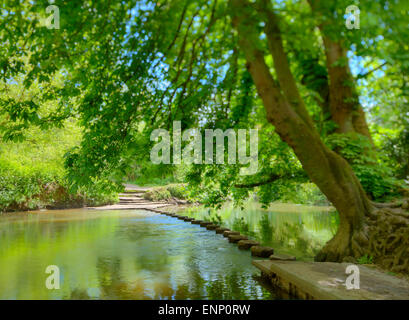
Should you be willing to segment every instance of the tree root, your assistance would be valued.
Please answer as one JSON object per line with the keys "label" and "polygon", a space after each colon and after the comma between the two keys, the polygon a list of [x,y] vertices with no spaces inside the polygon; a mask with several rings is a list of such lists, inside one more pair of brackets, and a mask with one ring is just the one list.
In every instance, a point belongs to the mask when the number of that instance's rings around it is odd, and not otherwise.
{"label": "tree root", "polygon": [[378,210],[376,220],[370,227],[369,250],[374,258],[374,262],[378,264],[382,267],[391,271],[396,272],[409,273],[409,215],[404,212],[385,208]]}
{"label": "tree root", "polygon": [[409,214],[401,209],[389,208],[375,209],[371,214],[366,217],[366,222],[364,226],[361,230],[355,230],[347,236],[344,230],[340,231],[329,241],[315,258],[316,261],[325,261],[342,262],[345,258],[350,257],[357,259],[365,255],[373,257],[373,261],[384,269],[399,273],[409,273]]}

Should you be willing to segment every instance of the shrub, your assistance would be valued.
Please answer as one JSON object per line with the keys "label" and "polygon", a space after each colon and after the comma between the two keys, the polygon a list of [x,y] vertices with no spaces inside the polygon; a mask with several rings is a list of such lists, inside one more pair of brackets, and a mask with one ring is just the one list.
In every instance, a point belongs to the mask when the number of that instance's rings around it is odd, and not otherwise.
{"label": "shrub", "polygon": [[144,194],[144,199],[152,201],[169,200],[173,198],[182,199],[188,199],[188,193],[184,185],[182,184],[173,184],[171,185],[159,187],[155,187],[148,191]]}
{"label": "shrub", "polygon": [[174,197],[178,199],[186,199],[187,197],[187,191],[184,185],[182,184],[175,184],[167,186],[167,190],[168,190],[172,197]]}
{"label": "shrub", "polygon": [[75,191],[70,190],[69,185],[63,173],[56,172],[52,170],[46,171],[42,168],[26,167],[19,166],[14,163],[0,161],[0,211],[16,211],[31,210],[43,208],[59,208],[80,207],[86,205],[99,205],[117,202],[117,192],[113,189],[107,188],[107,181],[96,180],[88,187],[84,187]]}
{"label": "shrub", "polygon": [[171,199],[171,195],[169,191],[164,187],[156,187],[158,188],[153,188],[153,189],[144,193],[144,199],[152,201],[156,201],[167,200]]}

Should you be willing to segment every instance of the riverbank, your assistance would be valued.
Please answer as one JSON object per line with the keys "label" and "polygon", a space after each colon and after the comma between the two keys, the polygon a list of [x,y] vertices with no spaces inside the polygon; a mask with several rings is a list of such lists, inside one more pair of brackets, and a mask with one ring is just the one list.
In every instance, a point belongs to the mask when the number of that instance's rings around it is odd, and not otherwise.
{"label": "riverbank", "polygon": [[132,184],[124,184],[124,189],[123,193],[100,191],[97,183],[93,188],[72,193],[64,184],[58,181],[45,182],[42,180],[37,181],[33,192],[27,193],[25,189],[30,189],[30,184],[24,189],[23,185],[15,187],[13,192],[7,190],[7,186],[4,186],[5,190],[0,187],[0,212],[10,212],[29,211],[45,209],[51,210],[72,209],[86,208],[100,210],[146,209],[159,208],[165,206],[186,205],[190,202],[183,195],[183,189],[182,185],[174,184],[161,187],[142,187]]}
{"label": "riverbank", "polygon": [[103,182],[98,182],[86,188],[82,188],[76,191],[72,191],[63,177],[44,177],[40,176],[23,178],[16,176],[9,177],[1,176],[1,169],[0,172],[0,213],[38,210],[45,209],[54,210],[80,208],[88,206],[100,206],[109,204],[113,204],[117,202],[117,192],[113,191],[108,191],[102,186]]}

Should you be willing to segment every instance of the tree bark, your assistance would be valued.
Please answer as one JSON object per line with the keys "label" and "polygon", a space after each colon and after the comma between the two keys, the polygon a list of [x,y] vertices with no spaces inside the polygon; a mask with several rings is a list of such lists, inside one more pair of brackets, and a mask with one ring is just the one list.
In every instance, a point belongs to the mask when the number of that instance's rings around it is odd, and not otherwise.
{"label": "tree bark", "polygon": [[[324,44],[329,82],[329,100],[331,116],[332,120],[337,124],[336,133],[347,133],[354,132],[367,137],[373,145],[373,142],[366,120],[364,111],[359,101],[359,97],[357,93],[355,81],[351,73],[348,61],[347,52],[342,43],[341,39],[334,40],[329,36],[330,32],[327,32],[327,26],[333,28],[333,25],[329,25],[328,22],[319,22],[318,24]],[[320,0],[308,0],[312,9],[313,13],[317,13],[318,17],[331,16],[332,12],[326,12],[330,9]]]}
{"label": "tree bark", "polygon": [[254,188],[260,186],[261,186],[275,182],[275,181],[285,179],[290,180],[290,179],[294,181],[297,180],[297,182],[307,182],[308,180],[304,172],[300,171],[295,174],[286,174],[282,175],[278,174],[273,174],[269,177],[266,179],[261,181],[250,183],[237,183],[233,186],[236,188]]}
{"label": "tree bark", "polygon": [[[253,79],[259,95],[262,99],[268,121],[274,125],[277,133],[294,151],[308,176],[320,189],[337,209],[340,216],[340,224],[337,234],[326,245],[317,257],[318,260],[335,261],[340,261],[346,256],[353,256],[358,257],[365,254],[365,248],[362,244],[368,241],[365,231],[366,217],[372,214],[373,209],[360,183],[347,162],[341,157],[326,147],[313,125],[305,107],[304,103],[289,101],[290,95],[294,87],[286,76],[289,69],[276,68],[278,84],[273,78],[266,63],[256,28],[258,22],[252,14],[252,7],[244,0],[230,0],[230,6],[232,14],[233,26],[238,32],[239,45],[245,56],[247,63],[247,67]],[[279,57],[281,62],[280,67],[286,64],[282,62],[287,58],[281,46],[273,42],[275,49],[271,50],[275,61]]]}
{"label": "tree bark", "polygon": [[323,39],[327,61],[327,66],[329,78],[329,99],[332,119],[338,125],[336,132],[342,133],[355,132],[368,137],[373,144],[372,140],[363,109],[359,101],[355,86],[355,81],[351,74],[348,62],[346,51],[339,42],[334,41],[323,35]]}

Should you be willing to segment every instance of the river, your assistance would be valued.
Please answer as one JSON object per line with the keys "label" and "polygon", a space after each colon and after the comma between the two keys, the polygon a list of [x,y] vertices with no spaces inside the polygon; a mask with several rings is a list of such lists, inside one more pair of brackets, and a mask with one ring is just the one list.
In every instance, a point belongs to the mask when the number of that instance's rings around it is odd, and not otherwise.
{"label": "river", "polygon": [[[140,210],[101,211],[81,209],[4,214],[0,216],[0,299],[269,299],[286,298],[281,293],[271,289],[258,279],[259,272],[251,264],[252,258],[249,251],[241,251],[222,236],[195,225],[170,217]],[[264,210],[253,204],[242,210],[226,207],[216,212],[224,225],[235,227],[266,244],[274,247],[277,252],[295,254],[300,260],[311,260],[314,254],[336,231],[337,215],[331,211],[296,206],[271,208]],[[46,289],[46,279],[51,275],[46,273],[46,268],[51,265],[58,266],[60,274],[60,289]],[[210,212],[203,207],[186,210],[185,215],[208,218]],[[216,216],[212,211],[209,218]]]}

